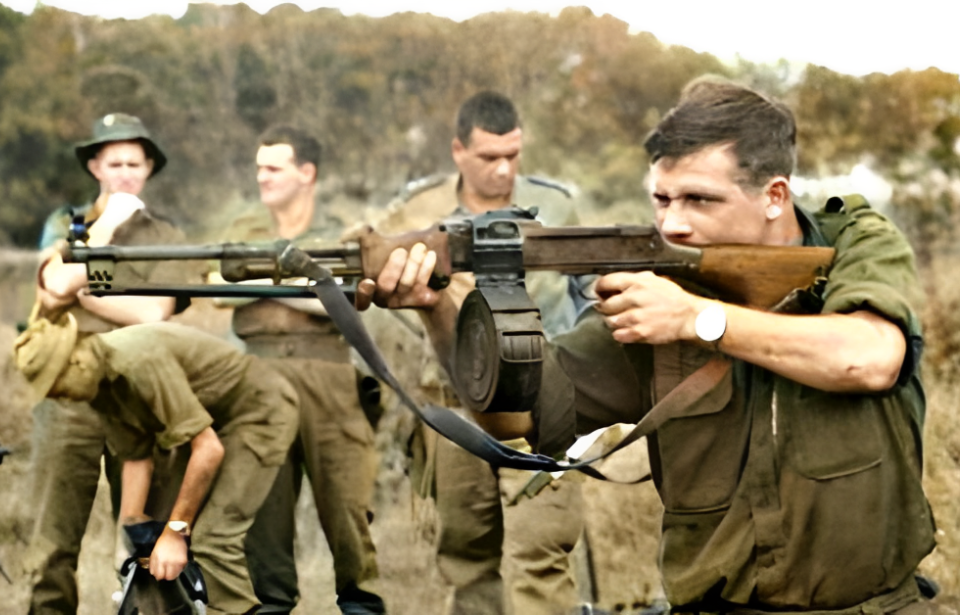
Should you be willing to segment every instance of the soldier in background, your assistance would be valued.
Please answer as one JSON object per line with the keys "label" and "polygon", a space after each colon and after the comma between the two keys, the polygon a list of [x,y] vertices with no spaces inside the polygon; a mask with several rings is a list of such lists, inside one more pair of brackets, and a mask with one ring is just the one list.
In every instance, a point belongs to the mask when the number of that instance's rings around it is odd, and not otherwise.
{"label": "soldier in background", "polygon": [[[347,344],[316,299],[265,299],[234,303],[233,332],[244,341],[248,352],[264,359],[293,384],[300,400],[300,434],[247,538],[247,551],[254,587],[263,606],[259,613],[290,613],[299,599],[294,553],[294,513],[304,470],[311,486],[321,525],[333,556],[338,607],[347,615],[384,614],[385,606],[375,590],[378,568],[369,526],[369,509],[377,468],[373,430],[363,410],[358,392],[358,376]],[[258,182],[263,206],[235,220],[226,239],[240,241],[291,239],[299,245],[336,240],[340,230],[316,205],[316,185],[321,149],[317,140],[302,130],[280,125],[263,133],[257,154]]]}
{"label": "soldier in background", "polygon": [[[36,315],[53,317],[68,310],[77,321],[80,337],[138,323],[164,321],[178,308],[176,300],[168,297],[94,297],[87,292],[87,277],[84,265],[62,263],[56,247],[66,241],[72,217],[81,216],[90,236],[89,245],[147,245],[182,242],[184,236],[171,225],[151,215],[137,196],[150,178],[165,167],[166,158],[138,117],[113,112],[93,123],[93,138],[76,146],[75,152],[82,167],[99,183],[99,198],[81,207],[60,207],[46,221],[40,246],[44,252],[38,278]],[[80,548],[97,489],[102,455],[106,458],[107,474],[111,481],[115,515],[118,511],[119,468],[105,448],[105,432],[99,417],[88,403],[48,399],[35,406],[31,465],[35,518],[24,565],[31,589],[30,614],[74,614],[78,606],[76,571]],[[162,283],[179,281],[176,269],[149,263],[120,263],[115,271],[118,278]]]}
{"label": "soldier in background", "polygon": [[[414,488],[424,497],[434,496],[440,523],[437,562],[443,577],[455,587],[451,613],[458,615],[502,615],[510,602],[514,613],[527,615],[567,613],[579,602],[568,556],[583,531],[581,484],[568,479],[554,481],[536,490],[529,488],[532,472],[493,467],[427,428],[415,432],[411,452],[416,461],[412,473]],[[410,184],[375,226],[378,233],[391,234],[424,228],[451,216],[478,214],[514,205],[539,208],[538,220],[552,226],[579,224],[570,191],[552,182],[518,175],[523,137],[515,107],[508,98],[493,92],[482,92],[465,101],[459,110],[452,154],[459,173],[431,178]],[[397,340],[377,340],[382,349],[396,348],[405,362],[420,357],[424,363],[417,393],[421,400],[456,408],[459,402],[415,312],[391,311],[389,315],[403,320],[407,327],[395,327]],[[527,275],[527,286],[533,300],[541,307],[546,335],[556,335],[571,327],[582,304],[574,281],[551,271]],[[504,553],[512,562],[517,572],[505,592],[501,569]],[[470,274],[456,274],[454,285],[471,281]],[[507,444],[530,450],[521,438]],[[419,338],[408,333],[412,329],[420,332]]]}

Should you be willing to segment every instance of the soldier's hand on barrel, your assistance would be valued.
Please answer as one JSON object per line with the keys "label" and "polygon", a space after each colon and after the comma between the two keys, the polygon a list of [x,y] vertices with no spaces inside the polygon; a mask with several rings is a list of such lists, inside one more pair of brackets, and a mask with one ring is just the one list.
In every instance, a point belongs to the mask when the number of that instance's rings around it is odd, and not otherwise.
{"label": "soldier's hand on barrel", "polygon": [[433,308],[439,300],[439,293],[427,286],[437,261],[437,254],[421,243],[416,243],[409,252],[401,247],[394,250],[376,280],[366,279],[359,283],[356,295],[356,307],[360,310],[366,310],[372,303],[385,308]]}

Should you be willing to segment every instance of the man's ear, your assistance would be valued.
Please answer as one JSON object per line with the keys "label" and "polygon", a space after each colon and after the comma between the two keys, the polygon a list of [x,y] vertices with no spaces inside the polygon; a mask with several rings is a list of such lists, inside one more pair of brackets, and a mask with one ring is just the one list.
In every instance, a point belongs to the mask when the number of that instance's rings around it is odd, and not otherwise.
{"label": "man's ear", "polygon": [[148,171],[148,177],[152,176],[153,169],[155,165],[155,161],[151,158],[146,158],[145,160],[145,164]]}
{"label": "man's ear", "polygon": [[306,181],[306,183],[315,183],[318,178],[318,172],[317,165],[311,162],[305,162],[299,166],[298,169],[301,175]]}
{"label": "man's ear", "polygon": [[101,180],[99,173],[100,173],[100,163],[98,157],[92,157],[87,162],[87,168],[92,175],[99,181]]}
{"label": "man's ear", "polygon": [[767,198],[767,202],[765,214],[768,220],[777,220],[791,203],[791,197],[789,183],[789,179],[783,176],[777,176],[769,181],[765,191]]}
{"label": "man's ear", "polygon": [[453,158],[456,164],[462,156],[466,148],[463,144],[458,137],[454,137],[451,144],[451,152]]}

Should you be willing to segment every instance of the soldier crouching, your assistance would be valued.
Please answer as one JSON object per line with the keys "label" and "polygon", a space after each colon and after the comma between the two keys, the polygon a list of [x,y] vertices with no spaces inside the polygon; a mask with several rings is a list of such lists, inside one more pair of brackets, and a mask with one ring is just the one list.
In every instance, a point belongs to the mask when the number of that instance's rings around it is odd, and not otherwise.
{"label": "soldier crouching", "polygon": [[90,401],[105,422],[108,446],[124,461],[121,516],[124,523],[138,523],[148,518],[154,447],[169,450],[190,443],[190,457],[181,479],[167,484],[164,488],[178,490],[167,523],[150,556],[149,570],[159,580],[175,580],[193,554],[207,583],[210,613],[245,614],[255,612],[259,606],[248,574],[243,538],[267,495],[297,431],[297,396],[285,379],[224,341],[180,325],[165,323],[137,325],[101,334],[78,337],[75,319],[68,313],[53,321],[37,319],[16,343],[17,364],[38,395]]}

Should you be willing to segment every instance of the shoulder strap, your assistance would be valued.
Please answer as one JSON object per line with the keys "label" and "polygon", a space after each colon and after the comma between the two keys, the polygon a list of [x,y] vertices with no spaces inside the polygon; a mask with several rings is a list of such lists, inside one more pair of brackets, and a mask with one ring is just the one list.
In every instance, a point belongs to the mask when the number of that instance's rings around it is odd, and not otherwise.
{"label": "shoulder strap", "polygon": [[573,195],[570,188],[554,180],[536,176],[523,176],[526,180],[533,184],[558,191],[562,193],[570,199]]}
{"label": "shoulder strap", "polygon": [[[721,357],[712,359],[664,398],[641,420],[625,438],[600,456],[572,463],[556,460],[548,456],[517,451],[492,437],[475,424],[466,420],[449,409],[433,405],[420,406],[406,392],[390,371],[382,355],[364,327],[358,313],[337,284],[329,271],[313,261],[308,255],[293,246],[288,246],[280,257],[281,265],[316,282],[310,288],[322,302],[331,318],[347,341],[355,348],[377,377],[393,388],[403,403],[431,428],[473,454],[494,466],[548,472],[578,470],[595,478],[607,480],[605,476],[590,465],[655,431],[665,420],[682,416],[691,411],[689,400],[701,396],[711,390],[729,383],[730,361]],[[630,482],[647,480],[646,476]]]}

